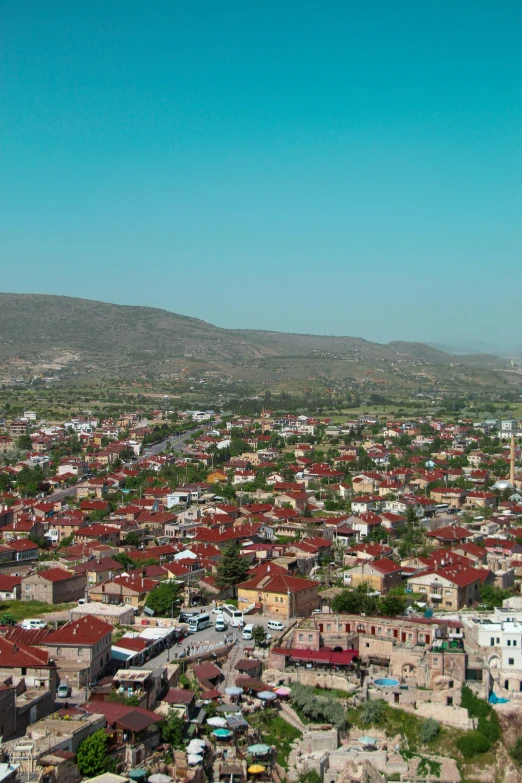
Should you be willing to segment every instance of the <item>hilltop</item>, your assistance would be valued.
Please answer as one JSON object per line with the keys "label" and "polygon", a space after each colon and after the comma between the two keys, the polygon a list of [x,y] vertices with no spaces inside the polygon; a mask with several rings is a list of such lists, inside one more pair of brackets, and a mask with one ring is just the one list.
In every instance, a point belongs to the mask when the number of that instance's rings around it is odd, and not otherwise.
{"label": "hilltop", "polygon": [[257,330],[233,330],[220,328],[198,319],[155,308],[119,305],[63,296],[0,293],[0,357],[4,378],[17,365],[39,372],[44,368],[64,367],[77,373],[95,373],[97,377],[130,378],[144,375],[175,378],[180,372],[263,384],[269,382],[278,386],[355,383],[382,390],[413,390],[421,385],[424,390],[443,391],[447,388],[468,389],[501,387],[503,392],[518,381],[518,374],[510,370],[505,359],[489,355],[454,356],[422,343],[406,342],[375,343],[356,337],[294,334]]}

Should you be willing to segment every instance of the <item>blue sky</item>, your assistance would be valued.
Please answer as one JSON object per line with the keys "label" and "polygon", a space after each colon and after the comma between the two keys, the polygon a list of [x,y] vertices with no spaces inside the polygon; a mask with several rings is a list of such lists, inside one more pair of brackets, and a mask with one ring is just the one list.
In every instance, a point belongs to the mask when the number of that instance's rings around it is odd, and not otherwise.
{"label": "blue sky", "polygon": [[120,0],[4,0],[0,5],[0,190],[2,291],[52,293],[162,307],[224,326],[360,336],[379,341],[402,340],[520,342],[522,162],[522,5],[516,1],[304,0]]}

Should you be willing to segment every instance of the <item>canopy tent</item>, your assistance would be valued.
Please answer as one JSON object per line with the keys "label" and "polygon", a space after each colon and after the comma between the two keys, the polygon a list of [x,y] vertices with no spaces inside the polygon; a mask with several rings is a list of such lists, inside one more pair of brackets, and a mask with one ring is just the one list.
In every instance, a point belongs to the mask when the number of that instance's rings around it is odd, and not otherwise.
{"label": "canopy tent", "polygon": [[228,716],[227,720],[227,724],[230,729],[235,729],[248,728],[249,724],[245,719],[242,714],[238,713],[239,714],[232,714]]}
{"label": "canopy tent", "polygon": [[234,696],[238,696],[242,694],[243,692],[243,688],[241,687],[235,686],[231,686],[226,688],[225,687],[225,692],[227,695]]}
{"label": "canopy tent", "polygon": [[226,713],[233,713],[238,712],[240,711],[240,707],[236,704],[222,704],[217,707],[217,711],[219,712]]}
{"label": "canopy tent", "polygon": [[227,724],[227,720],[224,718],[218,716],[207,718],[207,722],[210,726],[215,727],[219,727],[224,728]]}
{"label": "canopy tent", "polygon": [[248,747],[248,752],[254,755],[263,755],[271,751],[271,747],[266,744],[259,743]]}
{"label": "canopy tent", "polygon": [[218,739],[229,739],[232,735],[232,731],[229,730],[224,728],[220,728],[216,729],[212,732],[214,736]]}
{"label": "canopy tent", "polygon": [[152,775],[148,778],[149,783],[171,783],[172,779],[170,776],[161,773],[157,773]]}
{"label": "canopy tent", "polygon": [[260,699],[268,701],[273,700],[277,698],[277,696],[274,692],[270,691],[264,691],[257,694]]}

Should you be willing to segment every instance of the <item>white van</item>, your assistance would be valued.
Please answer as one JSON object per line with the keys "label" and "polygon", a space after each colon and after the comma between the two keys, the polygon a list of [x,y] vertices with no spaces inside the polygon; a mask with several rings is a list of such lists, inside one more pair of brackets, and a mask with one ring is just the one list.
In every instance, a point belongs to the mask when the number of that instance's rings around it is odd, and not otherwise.
{"label": "white van", "polygon": [[26,630],[41,629],[45,629],[47,626],[45,622],[39,619],[24,619],[21,624],[21,627]]}
{"label": "white van", "polygon": [[267,624],[267,628],[270,630],[277,631],[279,632],[284,630],[284,625],[282,621],[278,620],[269,620]]}
{"label": "white van", "polygon": [[242,636],[243,640],[244,640],[248,641],[252,639],[253,634],[254,626],[253,624],[246,624],[243,629]]}
{"label": "white van", "polygon": [[214,627],[216,632],[222,632],[226,630],[227,628],[227,624],[222,614],[219,614],[216,618],[215,625]]}

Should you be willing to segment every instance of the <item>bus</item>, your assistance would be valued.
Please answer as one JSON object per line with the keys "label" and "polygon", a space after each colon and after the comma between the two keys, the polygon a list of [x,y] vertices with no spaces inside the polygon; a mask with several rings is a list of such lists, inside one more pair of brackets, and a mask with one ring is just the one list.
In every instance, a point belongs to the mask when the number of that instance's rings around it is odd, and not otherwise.
{"label": "bus", "polygon": [[188,631],[190,633],[195,633],[208,627],[211,625],[210,617],[209,614],[201,613],[202,614],[192,615],[189,620]]}
{"label": "bus", "polygon": [[224,604],[221,608],[222,613],[225,620],[230,626],[235,627],[241,627],[245,624],[243,613],[239,610],[234,605],[228,604]]}

